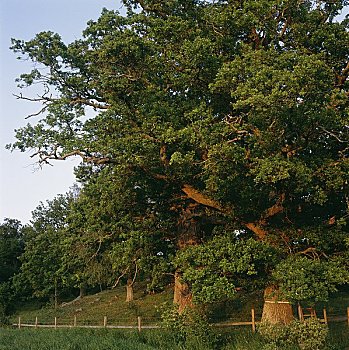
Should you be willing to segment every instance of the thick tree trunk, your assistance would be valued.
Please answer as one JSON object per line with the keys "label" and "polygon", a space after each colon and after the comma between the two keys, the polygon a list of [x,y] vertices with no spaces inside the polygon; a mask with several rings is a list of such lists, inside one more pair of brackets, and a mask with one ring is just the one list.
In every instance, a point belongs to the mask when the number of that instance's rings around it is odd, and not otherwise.
{"label": "thick tree trunk", "polygon": [[126,302],[130,302],[134,300],[133,285],[133,281],[130,277],[127,281],[126,288]]}
{"label": "thick tree trunk", "polygon": [[292,305],[287,301],[279,300],[279,292],[276,286],[272,286],[274,287],[269,287],[265,289],[264,298],[265,298],[262,316],[262,322],[273,324],[288,324],[294,320]]}
{"label": "thick tree trunk", "polygon": [[185,283],[181,281],[181,277],[179,272],[176,272],[175,275],[174,294],[174,298],[173,300],[174,304],[178,305],[178,309],[179,313],[182,313],[186,307],[191,307],[193,306],[192,301],[192,294],[188,285]]}
{"label": "thick tree trunk", "polygon": [[[192,245],[197,245],[199,241],[198,237],[199,235],[199,228],[200,224],[193,214],[195,207],[189,207],[185,210],[183,210],[182,214],[178,223],[178,247],[180,250]],[[181,272],[176,270],[174,281],[174,296],[173,300],[174,304],[178,305],[178,310],[181,314],[185,308],[193,306],[192,299],[192,294],[189,287],[187,283],[181,281]]]}

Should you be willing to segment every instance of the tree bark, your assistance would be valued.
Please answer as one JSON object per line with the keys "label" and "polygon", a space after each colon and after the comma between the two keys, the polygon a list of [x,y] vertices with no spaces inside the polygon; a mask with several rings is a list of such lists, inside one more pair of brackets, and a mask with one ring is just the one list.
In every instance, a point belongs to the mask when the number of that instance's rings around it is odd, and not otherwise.
{"label": "tree bark", "polygon": [[80,288],[79,294],[79,298],[83,298],[86,294],[86,289],[85,285],[81,285]]}
{"label": "tree bark", "polygon": [[287,301],[279,299],[279,291],[277,287],[274,286],[266,288],[264,295],[264,299],[265,298],[262,316],[262,322],[273,324],[288,324],[294,320],[292,305]]}
{"label": "tree bark", "polygon": [[57,281],[55,278],[54,293],[54,309],[57,310],[58,304],[58,294]]}
{"label": "tree bark", "polygon": [[[189,206],[185,209],[183,211],[178,222],[178,241],[177,243],[179,250],[185,249],[187,247],[193,245],[197,245],[199,242],[199,234],[200,224],[198,220],[195,216],[193,212],[196,206]],[[174,282],[174,292],[173,303],[178,306],[178,312],[181,313],[188,307],[193,307],[192,298],[193,300],[192,294],[190,290],[190,286],[186,283],[181,280],[181,273],[178,269],[175,273]]]}
{"label": "tree bark", "polygon": [[174,304],[178,305],[178,312],[181,313],[188,307],[190,308],[193,306],[192,299],[192,294],[189,287],[187,283],[181,281],[181,275],[179,272],[175,272],[174,292],[174,296],[173,300]]}
{"label": "tree bark", "polygon": [[126,302],[132,302],[134,299],[133,282],[134,281],[130,278],[128,278],[126,286]]}

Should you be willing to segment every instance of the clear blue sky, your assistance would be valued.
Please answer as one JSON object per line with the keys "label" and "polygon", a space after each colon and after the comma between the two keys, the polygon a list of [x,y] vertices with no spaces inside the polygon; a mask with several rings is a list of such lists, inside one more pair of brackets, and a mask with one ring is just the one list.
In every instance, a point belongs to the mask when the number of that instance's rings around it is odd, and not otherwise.
{"label": "clear blue sky", "polygon": [[78,164],[78,160],[54,163],[54,167],[46,166],[39,170],[30,157],[29,153],[11,152],[5,150],[5,145],[14,141],[14,130],[26,124],[25,116],[39,110],[39,106],[29,102],[19,101],[12,95],[20,90],[16,87],[15,79],[22,73],[30,71],[31,67],[30,62],[23,62],[16,60],[16,56],[9,48],[11,38],[28,40],[32,38],[39,32],[49,30],[59,33],[65,42],[69,42],[80,37],[87,21],[91,19],[97,19],[103,7],[118,10],[122,13],[126,13],[119,0],[0,0],[0,223],[6,217],[19,219],[23,223],[27,223],[31,217],[31,212],[40,203],[53,198],[58,194],[67,192],[74,182],[73,167]]}

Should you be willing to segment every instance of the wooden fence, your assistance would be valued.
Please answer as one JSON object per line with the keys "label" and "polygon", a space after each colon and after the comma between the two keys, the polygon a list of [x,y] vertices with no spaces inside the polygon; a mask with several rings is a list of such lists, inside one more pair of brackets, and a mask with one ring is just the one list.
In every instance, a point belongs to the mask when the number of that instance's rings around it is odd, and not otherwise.
{"label": "wooden fence", "polygon": [[[143,324],[142,319],[139,315],[133,325],[121,325],[109,324],[107,316],[104,316],[103,321],[103,325],[89,325],[79,324],[76,315],[70,324],[64,324],[60,323],[57,317],[54,318],[53,323],[48,324],[40,323],[37,316],[34,323],[28,323],[22,322],[21,316],[18,319],[18,323],[11,324],[19,329],[26,327],[37,328],[55,328],[53,329],[62,328],[89,328],[100,329],[104,328],[111,329],[136,329],[140,332],[146,329],[158,329],[162,327],[158,324]],[[233,322],[215,323],[211,326],[220,327],[243,326],[251,326],[253,332],[255,332],[257,323],[255,316],[255,311],[253,308],[251,311],[251,320],[246,322]]]}
{"label": "wooden fence", "polygon": [[329,322],[342,321],[346,321],[349,328],[349,307],[347,307],[347,309],[346,316],[333,317],[329,318],[326,308],[325,307],[322,311],[322,318],[318,317],[315,309],[313,308],[302,308],[299,304],[297,309],[298,313],[298,317],[300,321],[304,321],[306,317],[307,318],[316,318],[321,322],[328,324]]}
{"label": "wooden fence", "polygon": [[[90,325],[78,324],[76,315],[70,324],[60,324],[57,317],[54,318],[53,323],[49,324],[40,323],[37,316],[34,323],[23,323],[21,317],[18,318],[18,323],[14,323],[13,326],[19,329],[23,327],[42,328],[89,328],[100,329],[104,328],[109,329],[136,329],[140,332],[146,329],[158,329],[162,327],[158,324],[144,324],[141,317],[138,316],[133,325],[117,325],[109,324],[107,316],[104,316],[103,321],[103,325]],[[327,325],[329,321],[346,321],[349,328],[349,306],[347,309],[347,315],[336,319],[329,318],[326,309],[323,309],[323,318],[318,318],[315,311],[311,308],[304,309],[298,305],[298,315],[300,321],[304,321],[305,318],[311,317],[315,317]],[[251,308],[251,320],[246,322],[232,322],[212,323],[211,325],[215,327],[223,327],[246,326],[251,326],[252,332],[256,332],[256,325],[261,321],[256,321],[255,310]]]}

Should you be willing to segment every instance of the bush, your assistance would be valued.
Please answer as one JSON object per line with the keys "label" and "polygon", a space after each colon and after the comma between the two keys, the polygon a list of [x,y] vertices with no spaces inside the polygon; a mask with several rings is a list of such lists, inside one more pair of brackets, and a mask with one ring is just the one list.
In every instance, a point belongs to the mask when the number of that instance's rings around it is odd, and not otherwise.
{"label": "bush", "polygon": [[321,323],[318,319],[314,318],[310,318],[305,320],[304,322],[295,321],[290,324],[289,329],[291,337],[298,346],[303,350],[319,350],[324,348],[326,340],[328,333],[328,329],[327,325]]}
{"label": "bush", "polygon": [[1,326],[9,325],[10,321],[9,323],[9,318],[6,312],[6,307],[1,304],[0,305],[0,326]]}
{"label": "bush", "polygon": [[264,322],[259,325],[258,330],[258,331],[262,336],[268,343],[268,346],[266,346],[266,349],[269,348],[271,349],[292,344],[292,340],[290,336],[290,330],[289,326],[287,326],[280,324],[272,324]]}
{"label": "bush", "polygon": [[205,316],[196,310],[192,309],[185,309],[182,313],[178,313],[176,307],[170,307],[163,312],[162,317],[162,323],[176,343],[181,344],[186,349],[212,349],[218,346],[218,335],[214,333]]}
{"label": "bush", "polygon": [[309,318],[302,322],[298,321],[294,321],[288,325],[274,325],[266,323],[261,324],[258,329],[259,332],[268,343],[266,348],[271,349],[281,347],[286,347],[293,344],[298,346],[301,350],[320,350],[324,348],[328,332],[328,327],[315,318]]}

